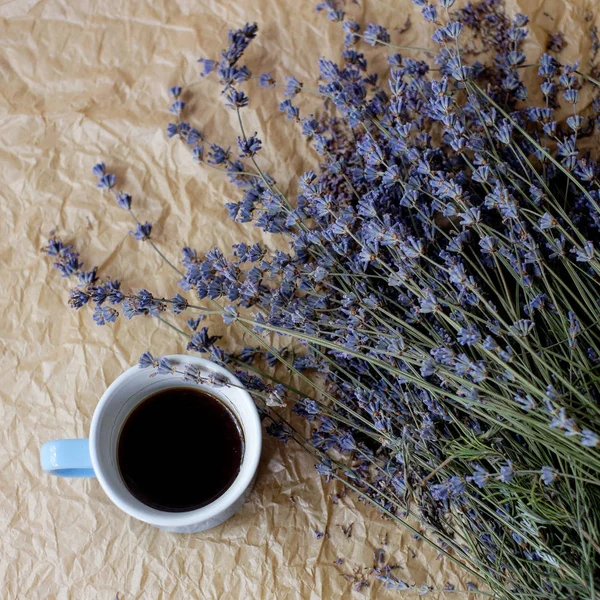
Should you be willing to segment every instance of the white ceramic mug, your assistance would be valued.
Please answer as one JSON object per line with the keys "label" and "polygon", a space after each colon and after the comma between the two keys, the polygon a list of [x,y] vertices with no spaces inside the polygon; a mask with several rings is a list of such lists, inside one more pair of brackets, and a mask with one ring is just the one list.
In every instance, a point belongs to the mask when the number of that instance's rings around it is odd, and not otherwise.
{"label": "white ceramic mug", "polygon": [[[181,533],[192,533],[212,528],[228,519],[241,508],[253,488],[262,446],[262,431],[257,409],[251,397],[237,378],[222,367],[212,362],[195,356],[171,355],[166,357],[174,367],[191,364],[199,368],[202,374],[216,373],[225,377],[234,386],[215,386],[184,381],[182,376],[170,374],[157,374],[155,369],[130,368],[115,380],[104,393],[97,406],[92,419],[89,439],[56,440],[43,445],[41,449],[41,463],[44,470],[52,474],[65,477],[95,476],[112,502],[128,515],[167,531]],[[244,437],[244,451],[239,473],[229,488],[218,498],[202,508],[185,512],[165,512],[148,506],[135,498],[128,490],[121,476],[117,461],[117,445],[122,426],[133,409],[146,398],[168,387],[182,387],[199,388],[218,398],[232,410],[242,428]],[[197,461],[210,460],[210,456],[202,456]],[[190,477],[198,477],[198,473],[190,473]]]}

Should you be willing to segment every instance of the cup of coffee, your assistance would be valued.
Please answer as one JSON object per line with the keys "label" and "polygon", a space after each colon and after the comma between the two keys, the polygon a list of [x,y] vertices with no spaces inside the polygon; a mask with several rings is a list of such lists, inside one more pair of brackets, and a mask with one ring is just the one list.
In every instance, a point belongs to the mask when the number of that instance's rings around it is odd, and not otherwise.
{"label": "cup of coffee", "polygon": [[[262,437],[260,421],[255,404],[238,379],[221,366],[202,358],[184,355],[166,356],[174,367],[181,371],[188,363],[199,369],[203,383],[190,382],[175,374],[158,374],[151,369],[130,368],[113,382],[102,396],[93,415],[89,439],[69,439],[46,442],[41,449],[41,465],[46,472],[63,477],[96,477],[109,498],[125,513],[164,530],[179,533],[193,533],[211,528],[225,521],[239,510],[252,490],[261,453]],[[215,380],[215,376],[227,384],[216,386],[207,382]]]}

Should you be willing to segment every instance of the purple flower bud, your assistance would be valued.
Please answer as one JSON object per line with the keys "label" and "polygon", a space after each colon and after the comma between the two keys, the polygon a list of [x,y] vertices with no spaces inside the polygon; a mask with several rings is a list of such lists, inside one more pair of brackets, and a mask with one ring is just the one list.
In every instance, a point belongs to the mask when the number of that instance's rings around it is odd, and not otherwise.
{"label": "purple flower bud", "polygon": [[390,41],[390,37],[386,29],[382,26],[370,23],[365,30],[363,36],[365,42],[375,47],[378,44],[388,44]]}
{"label": "purple flower bud", "polygon": [[507,461],[507,464],[502,466],[500,469],[500,473],[499,478],[503,483],[510,483],[514,476],[514,469],[511,461]]}
{"label": "purple flower bud", "polygon": [[600,447],[600,436],[588,429],[583,429],[581,432],[581,445],[588,447]]}
{"label": "purple flower bud", "polygon": [[238,313],[236,309],[233,305],[229,305],[224,308],[222,317],[225,324],[231,324],[236,321],[238,317]]}
{"label": "purple flower bud", "polygon": [[127,210],[131,209],[132,196],[122,191],[117,193],[116,198],[117,204],[121,207]]}
{"label": "purple flower bud", "polygon": [[214,60],[206,59],[199,59],[198,61],[202,66],[202,71],[200,72],[200,76],[203,77],[211,73],[215,69],[217,64]]}
{"label": "purple flower bud", "polygon": [[106,173],[100,177],[96,186],[100,189],[111,189],[114,185],[116,180],[116,176],[114,174]]}
{"label": "purple flower bud", "polygon": [[139,368],[143,369],[151,367],[158,367],[158,360],[157,362],[149,351],[145,351],[140,357],[138,364]]}
{"label": "purple flower bud", "polygon": [[279,106],[279,110],[285,113],[288,119],[297,120],[299,116],[299,110],[297,107],[293,106],[290,99],[285,99],[287,100],[282,101]]}
{"label": "purple flower bud", "polygon": [[431,4],[427,4],[422,8],[421,12],[425,20],[433,22],[436,20],[437,16],[437,12],[435,6]]}
{"label": "purple flower bud", "polygon": [[177,116],[180,115],[184,108],[186,103],[182,101],[178,100],[176,100],[171,106],[169,109],[169,112]]}
{"label": "purple flower bud", "polygon": [[541,469],[541,479],[545,485],[549,485],[556,480],[558,476],[555,470],[551,467],[547,466],[543,466]]}
{"label": "purple flower bud", "polygon": [[89,302],[90,299],[90,295],[82,290],[76,288],[70,291],[70,298],[68,302],[72,308],[79,309]]}
{"label": "purple flower bud", "polygon": [[130,231],[129,233],[134,236],[136,240],[140,241],[144,241],[150,239],[150,236],[152,228],[152,223],[147,222],[143,224],[141,223],[137,223],[135,231]]}
{"label": "purple flower bud", "polygon": [[248,106],[248,98],[244,92],[235,90],[236,89],[231,88],[225,95],[227,101],[225,105],[229,108],[234,109],[242,108]]}
{"label": "purple flower bud", "polygon": [[490,476],[488,472],[479,465],[477,465],[474,470],[473,476],[469,478],[481,489],[485,487],[488,481]]}
{"label": "purple flower bud", "polygon": [[171,363],[166,357],[162,357],[159,361],[158,368],[158,374],[171,374],[174,372],[174,368]]}
{"label": "purple flower bud", "polygon": [[445,35],[450,38],[454,39],[458,38],[462,30],[463,25],[459,22],[455,21],[448,24],[445,28]]}
{"label": "purple flower bud", "polygon": [[179,314],[184,311],[188,308],[188,301],[183,297],[179,294],[175,294],[175,295],[171,300],[171,311],[175,314]]}
{"label": "purple flower bud", "polygon": [[573,88],[570,88],[564,92],[563,96],[566,102],[573,104],[575,104],[578,102],[579,94],[578,90]]}
{"label": "purple flower bud", "polygon": [[105,162],[101,162],[93,166],[93,173],[99,178],[100,178],[104,175],[105,171]]}
{"label": "purple flower bud", "polygon": [[259,76],[259,84],[260,86],[265,88],[269,87],[273,87],[277,84],[276,83],[275,79],[272,77],[270,73],[264,73]]}
{"label": "purple flower bud", "polygon": [[284,96],[288,98],[293,98],[302,91],[303,84],[293,77],[285,77],[286,83],[284,90]]}
{"label": "purple flower bud", "polygon": [[237,140],[240,151],[240,157],[251,157],[255,155],[261,148],[261,140],[256,137],[252,136],[245,139],[238,137]]}

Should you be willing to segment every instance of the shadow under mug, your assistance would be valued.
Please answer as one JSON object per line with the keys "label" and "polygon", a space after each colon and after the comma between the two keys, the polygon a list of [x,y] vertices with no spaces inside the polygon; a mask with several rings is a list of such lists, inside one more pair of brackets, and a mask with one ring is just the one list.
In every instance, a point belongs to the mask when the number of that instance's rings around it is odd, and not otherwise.
{"label": "shadow under mug", "polygon": [[[167,531],[179,533],[193,533],[215,527],[229,518],[241,508],[252,490],[256,476],[262,445],[262,431],[257,409],[250,395],[238,379],[221,366],[202,358],[184,355],[166,356],[174,367],[191,363],[207,374],[217,373],[226,377],[234,386],[215,387],[208,384],[197,384],[185,381],[179,375],[157,374],[155,370],[132,367],[116,379],[107,389],[98,403],[92,419],[89,439],[73,439],[57,440],[45,443],[40,452],[41,464],[44,471],[61,477],[96,477],[111,501],[128,515]],[[238,419],[244,433],[244,452],[238,475],[232,484],[222,495],[206,506],[192,511],[173,513],[151,508],[134,497],[127,488],[120,474],[117,459],[117,445],[122,426],[133,409],[147,397],[169,387],[182,387],[199,388],[216,397],[230,408]],[[203,460],[211,460],[210,456],[198,457],[199,471]],[[191,472],[190,478],[201,474]]]}

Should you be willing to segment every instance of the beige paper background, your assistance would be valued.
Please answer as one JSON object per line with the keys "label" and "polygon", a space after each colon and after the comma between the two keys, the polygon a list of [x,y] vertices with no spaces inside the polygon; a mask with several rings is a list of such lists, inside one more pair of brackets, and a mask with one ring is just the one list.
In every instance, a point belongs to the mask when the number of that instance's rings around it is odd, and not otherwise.
{"label": "beige paper background", "polygon": [[[190,536],[169,535],[126,517],[111,504],[95,481],[55,479],[41,472],[37,453],[42,442],[59,437],[85,437],[95,405],[106,386],[147,348],[160,355],[183,350],[181,341],[149,318],[99,329],[88,312],[66,309],[67,285],[39,252],[52,228],[76,244],[88,266],[97,263],[104,274],[122,279],[134,288],[145,284],[160,293],[174,293],[173,278],[150,248],[131,239],[126,214],[96,190],[90,167],[102,157],[133,197],[138,215],[155,223],[153,237],[174,259],[176,249],[188,243],[202,252],[216,244],[225,249],[241,239],[261,239],[258,231],[229,221],[222,205],[237,193],[220,173],[195,165],[186,149],[165,136],[168,85],[198,83],[196,58],[217,56],[229,29],[257,20],[261,33],[246,58],[254,73],[293,74],[310,86],[314,82],[318,55],[336,58],[342,37],[339,27],[314,14],[313,3],[305,0],[171,1],[19,0],[0,4],[0,282],[0,597],[4,599],[121,599],[184,600],[198,598],[318,599],[344,597],[399,598],[366,573],[378,547],[399,567],[393,573],[412,584],[465,585],[452,566],[350,495],[336,504],[332,500],[337,488],[318,477],[309,458],[293,445],[284,446],[267,437],[256,489],[240,514],[212,531]],[[259,160],[284,189],[293,189],[293,177],[317,160],[294,128],[275,109],[282,93],[251,86],[251,109],[245,112],[247,132],[258,131],[266,146]],[[589,56],[590,42],[584,16],[597,2],[521,1],[520,10],[532,17],[533,36],[527,51],[535,60],[550,31],[559,28],[570,42],[563,55],[570,59]],[[211,140],[235,143],[236,123],[220,101],[218,83],[207,79],[191,88],[193,119]],[[350,9],[359,21],[401,26],[416,10],[408,0],[367,1]],[[401,36],[402,45],[424,45],[429,33],[413,15],[413,27]],[[360,569],[372,584],[358,595],[342,575]],[[339,526],[354,523],[352,539],[345,539]],[[330,539],[316,540],[314,530],[329,530]],[[231,345],[241,342],[238,333],[228,331]],[[346,560],[342,566],[333,565],[338,556]]]}

